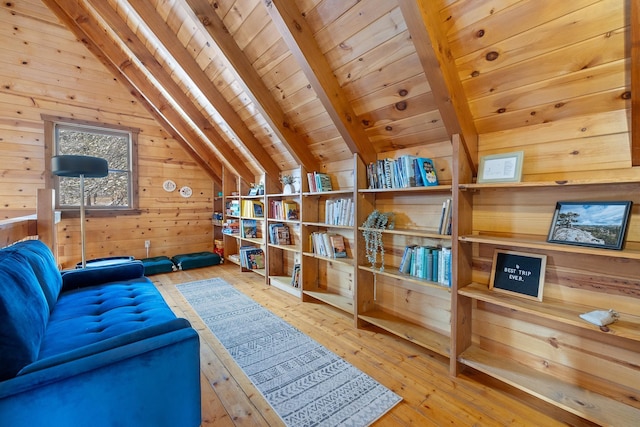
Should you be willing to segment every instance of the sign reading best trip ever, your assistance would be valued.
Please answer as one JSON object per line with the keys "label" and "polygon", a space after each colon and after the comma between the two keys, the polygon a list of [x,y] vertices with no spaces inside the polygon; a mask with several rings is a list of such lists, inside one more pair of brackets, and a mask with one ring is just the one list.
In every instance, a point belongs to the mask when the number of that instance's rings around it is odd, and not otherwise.
{"label": "sign reading best trip ever", "polygon": [[542,301],[542,294],[546,264],[546,255],[530,254],[512,251],[496,250],[494,254],[493,264],[490,282],[490,288],[496,291],[503,292],[527,298],[532,298]]}

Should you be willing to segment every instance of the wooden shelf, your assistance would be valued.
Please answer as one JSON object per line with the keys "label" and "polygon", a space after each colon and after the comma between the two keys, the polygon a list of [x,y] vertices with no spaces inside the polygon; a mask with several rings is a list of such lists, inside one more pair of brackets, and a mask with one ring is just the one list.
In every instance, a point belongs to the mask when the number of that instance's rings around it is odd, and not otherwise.
{"label": "wooden shelf", "polygon": [[409,282],[428,287],[433,288],[451,293],[451,288],[438,282],[431,281],[410,275],[399,272],[397,267],[385,265],[384,271],[367,266],[361,265],[357,267],[361,270],[367,271],[372,273],[400,280],[404,282]]}
{"label": "wooden shelf", "polygon": [[631,178],[623,178],[619,179],[612,179],[604,181],[600,180],[596,181],[588,180],[569,180],[547,181],[528,182],[480,184],[476,183],[469,183],[461,184],[457,187],[461,190],[472,190],[493,189],[498,188],[502,189],[507,188],[521,189],[532,188],[547,188],[558,187],[581,186],[601,186],[623,184],[637,184],[638,180]]}
{"label": "wooden shelf", "polygon": [[225,261],[228,261],[233,263],[237,265],[241,265],[240,264],[239,254],[231,254],[224,257]]}
{"label": "wooden shelf", "polygon": [[269,281],[270,285],[278,289],[286,292],[299,298],[300,298],[302,293],[300,288],[293,287],[290,283],[291,283],[291,277],[287,276],[269,276]]}
{"label": "wooden shelf", "polygon": [[300,249],[298,245],[281,245],[269,243],[268,246],[272,248],[282,249],[283,250],[291,252],[300,252]]}
{"label": "wooden shelf", "polygon": [[280,219],[268,218],[267,221],[271,223],[276,223],[291,224],[296,225],[300,224],[300,220],[298,219]]}
{"label": "wooden shelf", "polygon": [[614,323],[602,328],[587,322],[580,318],[580,314],[603,308],[568,303],[563,301],[546,298],[541,302],[520,298],[489,290],[486,285],[473,283],[458,290],[458,294],[518,311],[531,314],[557,322],[595,331],[601,333],[625,338],[636,341],[640,341],[640,317],[620,312],[620,318]]}
{"label": "wooden shelf", "polygon": [[318,291],[308,291],[304,290],[303,293],[327,304],[337,308],[347,313],[354,314],[354,306],[352,297],[347,297],[332,293],[328,292]]}
{"label": "wooden shelf", "polygon": [[640,410],[610,398],[565,382],[555,377],[527,367],[512,360],[503,358],[474,346],[470,346],[457,358],[460,363],[473,368],[563,409],[600,425],[635,425],[640,418]]}
{"label": "wooden shelf", "polygon": [[353,258],[334,258],[318,255],[312,252],[303,252],[303,256],[310,257],[329,262],[333,262],[347,265],[352,266],[354,265],[354,261]]}
{"label": "wooden shelf", "polygon": [[329,228],[340,229],[349,230],[353,230],[353,226],[343,225],[334,225],[318,222],[302,222],[302,225],[307,226],[311,226]]}
{"label": "wooden shelf", "polygon": [[252,238],[240,237],[241,240],[253,243],[254,244],[260,245],[264,245],[265,241],[261,238]]}
{"label": "wooden shelf", "polygon": [[449,357],[450,353],[450,337],[428,329],[382,311],[372,311],[358,315],[358,318],[369,323],[379,327],[391,333],[444,356]]}
{"label": "wooden shelf", "polygon": [[[440,240],[451,240],[451,235],[445,235],[439,234],[433,230],[407,229],[399,229],[395,228],[393,229],[388,229],[380,230],[383,234],[396,235],[407,236],[411,236],[424,238],[428,238]],[[377,230],[379,229],[375,229],[363,227],[358,227],[358,231]]]}
{"label": "wooden shelf", "polygon": [[452,189],[452,185],[438,185],[436,186],[432,186],[410,187],[405,188],[367,189],[358,189],[358,193],[417,193],[421,192],[442,193],[450,193]]}
{"label": "wooden shelf", "polygon": [[347,189],[343,190],[338,190],[319,192],[306,192],[301,194],[305,197],[317,197],[326,196],[347,195],[352,196],[354,191],[353,189]]}
{"label": "wooden shelf", "polygon": [[628,259],[640,260],[640,251],[624,250],[618,251],[618,250],[594,248],[576,245],[549,243],[543,240],[527,239],[512,238],[482,235],[466,235],[458,237],[460,242],[478,243],[531,249],[589,255],[603,256]]}

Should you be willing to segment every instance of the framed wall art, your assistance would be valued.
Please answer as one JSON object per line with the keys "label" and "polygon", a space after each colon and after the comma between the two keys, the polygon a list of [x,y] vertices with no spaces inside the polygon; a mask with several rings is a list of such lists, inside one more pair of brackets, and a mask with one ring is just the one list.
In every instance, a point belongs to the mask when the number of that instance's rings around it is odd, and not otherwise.
{"label": "framed wall art", "polygon": [[523,151],[505,153],[483,156],[480,160],[477,183],[484,183],[520,182],[522,175]]}
{"label": "framed wall art", "polygon": [[578,202],[573,201],[569,202],[557,202],[552,222],[548,236],[548,242],[576,245],[618,250],[622,249],[632,203],[631,201],[614,201]]}

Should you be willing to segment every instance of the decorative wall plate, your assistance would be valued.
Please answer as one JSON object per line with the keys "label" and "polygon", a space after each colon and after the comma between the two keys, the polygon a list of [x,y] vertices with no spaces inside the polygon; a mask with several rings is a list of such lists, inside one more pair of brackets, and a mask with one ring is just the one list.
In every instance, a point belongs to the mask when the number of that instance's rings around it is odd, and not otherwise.
{"label": "decorative wall plate", "polygon": [[187,198],[191,197],[192,193],[192,189],[191,188],[187,186],[183,186],[182,188],[181,186],[180,192],[179,190],[181,196]]}
{"label": "decorative wall plate", "polygon": [[173,192],[176,188],[177,187],[174,181],[170,180],[166,180],[163,184],[163,189],[168,192]]}

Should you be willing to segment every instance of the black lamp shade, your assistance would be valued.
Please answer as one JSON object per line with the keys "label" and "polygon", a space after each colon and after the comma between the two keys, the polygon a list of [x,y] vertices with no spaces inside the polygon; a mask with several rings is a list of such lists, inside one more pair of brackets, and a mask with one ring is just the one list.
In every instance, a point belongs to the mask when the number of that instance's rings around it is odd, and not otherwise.
{"label": "black lamp shade", "polygon": [[89,156],[75,155],[60,155],[51,158],[51,168],[54,175],[65,177],[79,177],[83,174],[85,178],[98,178],[108,176],[108,164],[106,160],[101,158]]}

